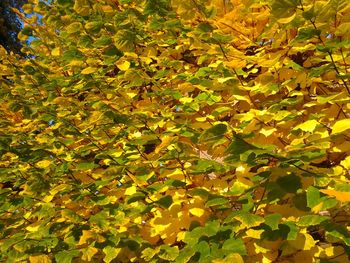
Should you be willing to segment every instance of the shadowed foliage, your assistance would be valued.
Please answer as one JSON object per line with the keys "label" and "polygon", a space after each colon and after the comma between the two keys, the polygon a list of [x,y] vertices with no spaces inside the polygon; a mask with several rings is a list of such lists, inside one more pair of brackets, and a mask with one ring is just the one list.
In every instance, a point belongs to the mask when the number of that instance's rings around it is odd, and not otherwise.
{"label": "shadowed foliage", "polygon": [[21,29],[21,23],[14,12],[13,13],[12,8],[20,9],[22,5],[26,3],[26,0],[1,0],[0,3],[0,45],[4,46],[8,50],[10,50],[16,53],[20,53],[20,50],[22,46],[20,42],[17,38],[17,35]]}

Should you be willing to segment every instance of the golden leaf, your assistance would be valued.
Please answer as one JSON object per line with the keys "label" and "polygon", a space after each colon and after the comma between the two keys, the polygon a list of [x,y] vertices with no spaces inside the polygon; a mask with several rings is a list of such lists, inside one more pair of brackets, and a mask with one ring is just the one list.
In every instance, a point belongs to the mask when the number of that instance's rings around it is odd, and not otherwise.
{"label": "golden leaf", "polygon": [[342,202],[349,202],[350,200],[350,192],[342,192],[331,189],[323,189],[319,191],[327,195],[329,195],[334,197],[338,200]]}
{"label": "golden leaf", "polygon": [[92,257],[98,252],[98,249],[94,247],[88,247],[84,249],[82,249],[82,260],[91,261]]}
{"label": "golden leaf", "polygon": [[85,68],[85,69],[81,71],[81,74],[88,75],[86,74],[91,74],[97,71],[97,68],[93,67],[89,67]]}
{"label": "golden leaf", "polygon": [[205,210],[201,208],[192,208],[188,210],[190,211],[189,212],[193,215],[199,217],[201,217],[203,214],[204,216]]}
{"label": "golden leaf", "polygon": [[342,119],[344,120],[340,120],[335,123],[332,128],[332,134],[335,134],[340,133],[346,130],[350,129],[350,119]]}
{"label": "golden leaf", "polygon": [[29,258],[29,262],[32,263],[48,263],[52,262],[50,258],[48,257],[50,256],[44,255],[39,255],[37,256],[30,256]]}
{"label": "golden leaf", "polygon": [[130,62],[128,61],[123,61],[125,62],[121,62],[117,63],[117,67],[121,70],[125,71],[129,69],[130,65]]}

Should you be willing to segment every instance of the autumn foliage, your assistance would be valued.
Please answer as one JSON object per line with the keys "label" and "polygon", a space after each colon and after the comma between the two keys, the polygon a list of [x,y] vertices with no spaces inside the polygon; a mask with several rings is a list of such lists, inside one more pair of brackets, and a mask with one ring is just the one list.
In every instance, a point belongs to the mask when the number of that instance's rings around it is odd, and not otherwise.
{"label": "autumn foliage", "polygon": [[284,262],[350,262],[350,80],[350,2],[346,0],[133,0],[32,0],[24,6],[25,15],[17,11],[25,25],[19,37],[23,43],[30,41],[21,51],[27,56],[23,59],[0,48],[0,262],[60,263],[81,262]]}

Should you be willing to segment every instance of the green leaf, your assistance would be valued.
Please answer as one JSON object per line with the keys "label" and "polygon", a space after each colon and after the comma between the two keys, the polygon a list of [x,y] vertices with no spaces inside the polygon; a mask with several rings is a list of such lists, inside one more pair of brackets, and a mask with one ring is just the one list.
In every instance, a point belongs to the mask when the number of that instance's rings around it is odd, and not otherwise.
{"label": "green leaf", "polygon": [[71,23],[71,24],[67,26],[66,31],[70,34],[76,33],[81,31],[83,27],[81,23],[79,22],[75,22]]}
{"label": "green leaf", "polygon": [[161,207],[165,208],[169,208],[170,206],[173,202],[173,200],[171,196],[170,195],[166,195],[166,196],[160,198],[157,202]]}
{"label": "green leaf", "polygon": [[158,249],[154,249],[147,247],[149,248],[147,248],[142,251],[142,255],[141,258],[145,259],[147,261],[151,261],[155,256],[158,252]]}
{"label": "green leaf", "polygon": [[105,256],[103,260],[104,260],[104,262],[108,263],[110,262],[117,257],[121,249],[122,248],[116,248],[109,246],[107,246],[103,248],[103,253],[104,251]]}
{"label": "green leaf", "polygon": [[331,218],[325,216],[315,215],[305,215],[307,216],[302,216],[297,223],[297,225],[302,226],[311,226],[318,225],[323,222],[327,221]]}
{"label": "green leaf", "polygon": [[265,219],[257,215],[251,213],[240,211],[242,212],[239,212],[233,217],[237,220],[241,222],[241,226],[246,228],[250,228],[258,226],[263,223],[264,223]]}
{"label": "green leaf", "polygon": [[190,247],[185,247],[185,248],[181,250],[178,257],[176,258],[175,262],[178,263],[185,263],[189,262],[192,257],[196,253],[194,249]]}
{"label": "green leaf", "polygon": [[210,255],[210,248],[209,244],[205,241],[200,241],[200,242],[194,245],[193,248],[193,249],[199,253],[200,253],[200,258],[203,259],[209,255]]}
{"label": "green leaf", "polygon": [[245,244],[244,244],[243,240],[240,239],[236,239],[232,238],[227,240],[223,243],[222,249],[227,251],[231,253],[237,253],[241,255],[247,255]]}
{"label": "green leaf", "polygon": [[319,37],[321,33],[321,31],[312,27],[313,28],[303,28],[299,29],[299,31],[297,36],[295,40],[301,41],[308,40],[314,37]]}
{"label": "green leaf", "polygon": [[85,162],[83,163],[79,163],[76,165],[76,169],[79,170],[88,170],[93,169],[98,167],[100,166],[92,162]]}
{"label": "green leaf", "polygon": [[290,17],[296,10],[297,5],[298,7],[299,1],[297,0],[274,0],[271,7],[273,15],[276,17],[280,18],[283,17]]}
{"label": "green leaf", "polygon": [[277,230],[279,227],[278,226],[282,218],[282,215],[280,214],[273,214],[269,215],[265,217],[264,216],[265,221],[264,223],[269,226],[273,230]]}
{"label": "green leaf", "polygon": [[58,252],[55,256],[56,261],[62,263],[71,263],[73,259],[74,258],[80,255],[80,252],[77,250],[69,250],[65,251],[62,251]]}
{"label": "green leaf", "polygon": [[136,202],[140,200],[144,200],[145,199],[145,195],[142,193],[138,192],[132,195],[127,198],[127,203],[130,204]]}
{"label": "green leaf", "polygon": [[103,22],[99,21],[90,21],[92,22],[87,22],[85,25],[85,29],[93,31],[94,33],[98,33],[98,31],[100,31],[103,25]]}
{"label": "green leaf", "polygon": [[320,193],[318,189],[312,186],[309,186],[307,190],[307,205],[309,208],[313,208],[315,206],[320,203]]}
{"label": "green leaf", "polygon": [[209,141],[216,141],[223,137],[224,135],[227,131],[227,125],[222,123],[215,125],[209,129],[204,132],[200,137],[200,140]]}
{"label": "green leaf", "polygon": [[228,161],[239,161],[240,159],[240,155],[248,151],[252,150],[256,150],[260,149],[253,145],[248,143],[238,135],[235,135],[232,139],[232,141],[227,150],[226,151],[229,156],[225,159]]}
{"label": "green leaf", "polygon": [[223,205],[227,204],[229,201],[225,198],[219,197],[215,197],[217,198],[210,199],[207,201],[205,206],[208,207]]}
{"label": "green leaf", "polygon": [[287,240],[294,240],[296,239],[299,232],[299,230],[294,222],[288,222],[288,221],[281,224],[280,225],[280,229],[281,227],[283,228],[284,226],[287,231],[286,241]]}
{"label": "green leaf", "polygon": [[302,186],[300,177],[294,174],[290,174],[290,175],[283,176],[278,178],[277,180],[277,184],[284,190],[289,193],[295,193],[298,189],[302,188]]}
{"label": "green leaf", "polygon": [[212,221],[210,221],[206,223],[204,228],[203,229],[200,233],[209,237],[212,236],[216,235],[220,228],[220,222],[216,220]]}
{"label": "green leaf", "polygon": [[172,261],[176,259],[178,257],[179,253],[179,248],[177,246],[171,247],[168,245],[164,245],[160,246],[160,252],[158,254],[159,258],[166,260]]}

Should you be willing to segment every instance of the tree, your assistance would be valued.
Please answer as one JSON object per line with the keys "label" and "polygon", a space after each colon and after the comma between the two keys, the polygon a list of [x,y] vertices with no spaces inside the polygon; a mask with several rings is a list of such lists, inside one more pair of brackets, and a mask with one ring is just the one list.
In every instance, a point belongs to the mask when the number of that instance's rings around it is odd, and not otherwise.
{"label": "tree", "polygon": [[0,3],[0,44],[8,50],[15,51],[13,52],[19,53],[22,46],[17,38],[17,35],[21,29],[21,22],[17,17],[16,13],[12,11],[12,8],[20,9],[23,4],[27,2],[26,0],[2,0]]}
{"label": "tree", "polygon": [[228,1],[208,0],[180,1],[156,0],[59,0],[51,2],[33,0],[22,8],[28,13],[35,12],[43,18],[39,24],[36,17],[25,18],[25,26],[19,37],[24,43],[30,35],[34,40],[23,49],[29,59],[21,59],[2,50],[1,74],[6,76],[2,79],[0,93],[0,180],[2,184],[0,195],[0,261],[60,262],[349,262],[350,237],[348,220],[350,195],[349,182],[350,153],[349,58],[350,3],[346,0],[319,1],[303,0]]}

